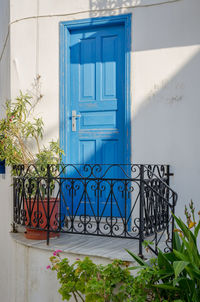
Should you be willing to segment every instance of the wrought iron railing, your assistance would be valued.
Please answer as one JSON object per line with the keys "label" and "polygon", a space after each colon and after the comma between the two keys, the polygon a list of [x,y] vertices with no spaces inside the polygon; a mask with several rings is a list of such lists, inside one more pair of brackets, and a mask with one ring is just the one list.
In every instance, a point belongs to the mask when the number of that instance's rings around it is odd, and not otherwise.
{"label": "wrought iron railing", "polygon": [[14,215],[13,219],[15,224],[25,226],[26,228],[43,231],[47,233],[47,244],[49,244],[49,238],[52,233],[69,233],[136,239],[139,243],[139,255],[143,255],[142,245],[144,241],[149,239],[153,244],[148,247],[157,254],[159,244],[165,244],[165,250],[172,248],[172,242],[174,223],[172,212],[174,213],[177,200],[177,194],[170,188],[169,182],[171,175],[169,165],[142,165],[138,164],[126,165],[120,165],[116,164],[108,165],[90,164],[80,165],[64,164],[66,165],[47,165],[46,167],[28,166],[30,167],[18,166],[14,166],[15,174],[13,188],[14,199],[13,203]]}

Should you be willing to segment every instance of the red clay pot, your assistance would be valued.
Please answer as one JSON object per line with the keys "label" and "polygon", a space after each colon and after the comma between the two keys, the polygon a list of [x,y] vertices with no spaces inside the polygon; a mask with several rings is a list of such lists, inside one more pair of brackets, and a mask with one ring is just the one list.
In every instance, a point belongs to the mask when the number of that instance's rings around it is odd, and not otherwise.
{"label": "red clay pot", "polygon": [[[24,234],[27,239],[38,240],[46,240],[47,238],[47,231],[39,230],[33,228],[38,228],[36,227],[47,229],[46,225],[47,223],[45,212],[47,213],[47,199],[44,199],[42,203],[40,200],[37,206],[37,202],[36,200],[34,204],[34,199],[29,200],[31,201],[28,200],[28,205],[32,209],[31,222],[32,228],[26,227],[26,231]],[[51,216],[50,221],[50,228],[54,230],[55,230],[59,227],[58,226],[56,222],[56,216],[59,212],[59,200],[54,199],[56,198],[51,198],[49,202],[49,212]],[[27,204],[25,203],[26,219],[25,225],[28,225],[30,220],[27,209]],[[50,231],[49,236],[50,238],[57,237],[59,237],[59,233],[51,232]],[[39,211],[39,226],[37,226],[37,222],[36,218]],[[30,201],[31,204],[29,204]]]}

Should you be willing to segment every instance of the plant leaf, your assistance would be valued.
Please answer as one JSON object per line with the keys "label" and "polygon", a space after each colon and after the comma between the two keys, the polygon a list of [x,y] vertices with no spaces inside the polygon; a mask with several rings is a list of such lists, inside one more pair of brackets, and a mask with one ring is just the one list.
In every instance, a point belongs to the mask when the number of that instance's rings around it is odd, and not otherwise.
{"label": "plant leaf", "polygon": [[176,291],[180,291],[180,288],[178,288],[168,284],[156,284],[158,285],[153,285],[151,286],[163,289]]}
{"label": "plant leaf", "polygon": [[170,253],[165,253],[165,257],[166,257],[168,261],[172,262],[177,260],[177,258],[173,252],[168,252]]}
{"label": "plant leaf", "polygon": [[158,264],[160,269],[165,270],[166,273],[172,272],[173,270],[173,268],[171,264],[168,260],[164,253],[163,254],[160,250],[159,252],[158,255]]}
{"label": "plant leaf", "polygon": [[198,224],[195,228],[194,233],[194,234],[196,238],[197,238],[200,228],[200,220]]}
{"label": "plant leaf", "polygon": [[174,249],[173,252],[177,258],[183,261],[188,261],[189,259],[186,254],[184,254]]}
{"label": "plant leaf", "polygon": [[126,249],[126,250],[134,260],[140,264],[142,266],[150,267],[149,266],[149,265],[138,256],[130,251]]}
{"label": "plant leaf", "polygon": [[179,226],[183,232],[186,237],[187,237],[187,238],[189,242],[192,238],[193,243],[196,245],[196,239],[194,235],[185,224],[181,219],[182,218],[179,218],[174,215],[173,215],[176,221],[176,222]]}
{"label": "plant leaf", "polygon": [[180,274],[185,268],[189,263],[190,262],[182,261],[174,261],[173,266],[175,274],[175,279],[177,279],[177,278]]}
{"label": "plant leaf", "polygon": [[180,238],[177,232],[174,232],[173,241],[173,246],[176,250],[180,250],[181,248],[181,243]]}

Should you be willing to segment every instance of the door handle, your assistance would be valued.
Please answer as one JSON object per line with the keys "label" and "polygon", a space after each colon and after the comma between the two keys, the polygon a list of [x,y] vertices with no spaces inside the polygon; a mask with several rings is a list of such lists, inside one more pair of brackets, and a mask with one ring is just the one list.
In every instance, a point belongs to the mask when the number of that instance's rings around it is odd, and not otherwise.
{"label": "door handle", "polygon": [[76,114],[76,110],[72,110],[72,131],[75,132],[76,132],[76,119],[82,116],[80,114]]}

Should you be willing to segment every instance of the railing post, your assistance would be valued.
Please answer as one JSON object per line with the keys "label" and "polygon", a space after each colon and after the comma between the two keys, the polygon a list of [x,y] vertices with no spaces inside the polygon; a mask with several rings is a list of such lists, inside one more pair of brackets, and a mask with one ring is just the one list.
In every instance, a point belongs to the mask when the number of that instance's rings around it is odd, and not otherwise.
{"label": "railing post", "polygon": [[139,212],[140,210],[139,217],[140,220],[139,225],[139,255],[142,259],[143,257],[143,246],[144,236],[143,232],[144,228],[144,165],[140,165],[140,201]]}
{"label": "railing post", "polygon": [[17,203],[16,192],[16,179],[17,178],[13,177],[13,217],[12,221],[13,219],[12,226],[12,232],[16,232],[16,227],[15,223],[17,223],[16,211],[18,211],[16,203]]}
{"label": "railing post", "polygon": [[[171,166],[167,165],[167,170],[166,177],[167,175],[167,180],[166,182],[169,187],[170,187],[170,176],[175,176],[173,175],[175,174],[170,172],[170,167]],[[174,230],[174,217],[172,214],[172,218],[171,235],[171,247],[173,250],[173,246]],[[173,192],[172,201],[172,205],[171,210],[174,215],[175,213],[176,197],[176,196]],[[169,223],[169,216],[170,218],[169,211],[169,205],[168,208],[168,218],[167,216],[168,226],[167,230],[168,232],[168,236],[170,239]],[[168,192],[167,197],[169,203],[169,189]]]}
{"label": "railing post", "polygon": [[[171,247],[173,251],[173,243],[174,239],[173,241],[174,235],[174,217],[172,214],[172,228],[171,243]],[[175,201],[176,196],[177,195],[173,194],[173,198],[171,199],[173,199],[172,212],[175,216],[175,211],[176,199]]]}
{"label": "railing post", "polygon": [[[12,190],[13,194],[13,220],[12,222],[14,226],[14,222],[16,222],[15,216],[16,200],[16,177],[14,176],[12,177],[13,181],[13,192]],[[17,177],[17,170],[15,164],[14,166],[13,164],[12,169],[14,173],[15,176],[15,172]]]}
{"label": "railing post", "polygon": [[[166,219],[167,228],[166,232],[167,230],[167,235],[169,239],[170,237],[170,233],[169,222],[170,212],[169,214],[170,208],[169,210],[169,205],[165,205],[167,209],[166,212],[166,216],[165,220]],[[166,178],[167,176],[166,182],[169,187],[170,185],[170,167],[171,166],[167,165]],[[166,197],[169,204],[169,189],[167,189]]]}
{"label": "railing post", "polygon": [[50,176],[51,176],[50,173],[50,166],[51,165],[47,164],[47,245],[49,245],[50,228],[50,179],[51,181]]}

